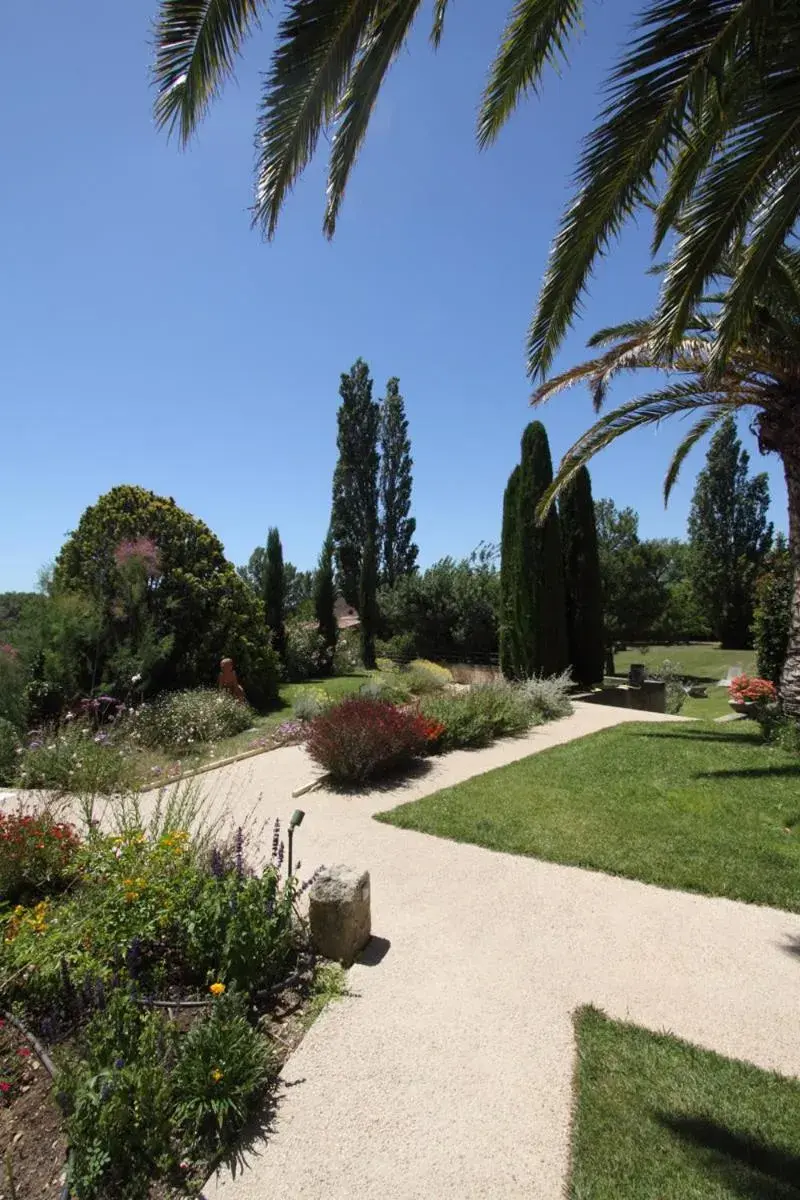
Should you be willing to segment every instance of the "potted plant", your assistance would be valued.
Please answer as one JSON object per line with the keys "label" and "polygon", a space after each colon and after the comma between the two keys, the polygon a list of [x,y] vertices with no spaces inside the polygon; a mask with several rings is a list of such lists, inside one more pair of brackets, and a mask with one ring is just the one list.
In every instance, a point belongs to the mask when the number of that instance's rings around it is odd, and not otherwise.
{"label": "potted plant", "polygon": [[752,677],[742,674],[732,680],[729,687],[729,703],[734,712],[754,717],[757,709],[777,699],[776,690],[771,681],[762,678]]}

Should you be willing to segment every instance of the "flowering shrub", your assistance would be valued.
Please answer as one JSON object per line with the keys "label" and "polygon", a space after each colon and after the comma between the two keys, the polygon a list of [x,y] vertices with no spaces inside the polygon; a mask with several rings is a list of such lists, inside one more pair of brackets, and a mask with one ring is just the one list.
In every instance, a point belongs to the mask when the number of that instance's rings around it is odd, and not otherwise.
{"label": "flowering shrub", "polygon": [[0,812],[0,900],[12,903],[61,888],[72,877],[76,852],[80,843],[74,828],[68,824],[58,822],[47,812],[32,815],[20,812],[7,814]]}
{"label": "flowering shrub", "polygon": [[34,734],[19,759],[18,783],[25,788],[44,789],[93,795],[108,795],[120,790],[130,781],[132,768],[130,761],[107,733],[95,730],[90,725],[77,721],[59,728],[46,728]]}
{"label": "flowering shrub", "polygon": [[163,694],[152,703],[141,707],[132,719],[132,739],[145,747],[162,747],[180,753],[190,753],[195,744],[211,742],[243,732],[253,724],[253,710],[226,692],[203,689]]}
{"label": "flowering shrub", "polygon": [[332,655],[330,649],[314,623],[293,620],[286,623],[286,647],[285,658],[287,675],[290,681],[298,682],[330,673]]}
{"label": "flowering shrub", "polygon": [[427,718],[443,725],[443,731],[437,740],[437,748],[446,751],[458,748],[475,748],[490,744],[496,737],[520,734],[528,730],[538,719],[536,704],[527,697],[523,688],[502,682],[474,686],[466,692],[424,696],[420,702],[420,711]]}
{"label": "flowering shrub", "polygon": [[420,714],[400,709],[382,700],[363,696],[356,696],[345,699],[311,721],[307,742],[308,753],[338,782],[357,783],[393,769],[428,751],[432,726]]}
{"label": "flowering shrub", "polygon": [[743,674],[734,678],[730,683],[729,694],[731,700],[738,703],[750,702],[764,704],[775,701],[777,697],[775,686],[769,680],[748,676]]}
{"label": "flowering shrub", "polygon": [[573,710],[569,696],[572,686],[571,670],[567,669],[559,675],[547,677],[543,676],[533,676],[520,685],[522,693],[531,704],[539,718],[543,720],[553,720],[567,715]]}
{"label": "flowering shrub", "polygon": [[293,703],[293,712],[298,721],[310,721],[331,705],[332,701],[328,693],[321,687],[305,689],[296,696]]}
{"label": "flowering shrub", "polygon": [[18,759],[21,752],[21,742],[17,728],[8,720],[0,715],[0,786],[12,784],[16,776],[18,765]]}

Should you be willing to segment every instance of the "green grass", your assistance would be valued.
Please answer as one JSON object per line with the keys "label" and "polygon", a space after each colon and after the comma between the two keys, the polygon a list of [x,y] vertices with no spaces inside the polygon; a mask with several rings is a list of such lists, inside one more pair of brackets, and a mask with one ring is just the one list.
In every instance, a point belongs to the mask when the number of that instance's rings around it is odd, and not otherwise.
{"label": "green grass", "polygon": [[697,1048],[670,1036],[653,1034],[634,1026],[613,1022],[594,1009],[582,1009],[575,1020],[578,1040],[577,1097],[572,1143],[571,1200],[798,1200],[800,1196],[800,1083]]}
{"label": "green grass", "polygon": [[494,849],[622,875],[650,883],[800,911],[800,759],[763,744],[756,724],[746,721],[721,726],[707,723],[623,725],[549,750],[382,814],[380,821]]}
{"label": "green grass", "polygon": [[699,681],[715,683],[726,676],[730,667],[741,666],[746,674],[755,674],[755,652],[751,650],[723,650],[713,643],[697,643],[686,645],[634,647],[615,654],[615,671],[626,676],[631,663],[642,663],[654,670],[665,659],[679,664],[685,676]]}

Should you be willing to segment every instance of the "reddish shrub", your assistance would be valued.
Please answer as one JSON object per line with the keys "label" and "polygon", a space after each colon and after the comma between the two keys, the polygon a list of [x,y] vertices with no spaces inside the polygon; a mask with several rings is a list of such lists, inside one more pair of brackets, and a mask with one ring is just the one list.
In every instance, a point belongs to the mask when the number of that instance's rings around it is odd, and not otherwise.
{"label": "reddish shrub", "polygon": [[80,843],[72,825],[56,822],[50,813],[36,814],[13,813],[9,814],[0,813],[0,901],[11,903],[21,900],[28,900],[43,893],[63,887],[70,877],[74,855]]}
{"label": "reddish shrub", "polygon": [[350,697],[314,718],[310,724],[307,747],[312,758],[330,773],[332,778],[340,782],[360,782],[393,769],[426,752],[432,735],[438,734],[432,723],[415,712],[401,709],[385,701],[366,697]]}

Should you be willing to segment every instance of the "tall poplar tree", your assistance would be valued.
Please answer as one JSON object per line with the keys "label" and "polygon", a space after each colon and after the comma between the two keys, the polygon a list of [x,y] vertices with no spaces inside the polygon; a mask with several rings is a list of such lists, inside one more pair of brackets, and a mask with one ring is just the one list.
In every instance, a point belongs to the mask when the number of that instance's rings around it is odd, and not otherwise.
{"label": "tall poplar tree", "polygon": [[763,473],[748,478],[749,455],[742,447],[732,415],[723,422],[711,440],[705,468],[699,473],[688,522],[690,542],[689,564],[693,588],[711,628],[723,647],[739,649],[751,644],[756,581],[772,542],[772,525],[768,521],[769,493],[767,475]]}
{"label": "tall poplar tree", "polygon": [[393,377],[387,381],[386,394],[381,404],[380,423],[380,469],[379,488],[381,508],[380,534],[381,538],[381,579],[391,587],[399,578],[414,572],[419,549],[413,540],[417,522],[410,514],[412,487],[412,458],[404,401],[399,389],[399,379]]}
{"label": "tall poplar tree", "polygon": [[341,375],[337,444],[339,456],[334,473],[331,529],[334,541],[338,586],[348,604],[358,608],[363,554],[369,536],[377,546],[378,536],[378,436],[380,408],[372,399],[373,384],[367,364],[359,358],[348,373]]}

